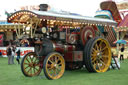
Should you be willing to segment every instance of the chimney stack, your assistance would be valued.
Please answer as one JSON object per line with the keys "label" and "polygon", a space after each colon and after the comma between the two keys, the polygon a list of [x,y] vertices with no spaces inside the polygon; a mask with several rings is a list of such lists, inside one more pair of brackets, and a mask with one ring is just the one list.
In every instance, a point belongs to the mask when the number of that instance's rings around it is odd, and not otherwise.
{"label": "chimney stack", "polygon": [[48,4],[40,4],[39,7],[40,7],[39,11],[48,11],[48,6],[49,8]]}

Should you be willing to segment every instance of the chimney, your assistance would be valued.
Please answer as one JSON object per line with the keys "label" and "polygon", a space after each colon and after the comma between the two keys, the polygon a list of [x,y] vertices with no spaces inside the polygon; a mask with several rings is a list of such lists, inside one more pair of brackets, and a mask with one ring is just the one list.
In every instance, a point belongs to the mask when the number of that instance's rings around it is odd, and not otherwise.
{"label": "chimney", "polygon": [[40,7],[39,11],[48,11],[48,6],[49,8],[48,4],[40,4],[39,7]]}

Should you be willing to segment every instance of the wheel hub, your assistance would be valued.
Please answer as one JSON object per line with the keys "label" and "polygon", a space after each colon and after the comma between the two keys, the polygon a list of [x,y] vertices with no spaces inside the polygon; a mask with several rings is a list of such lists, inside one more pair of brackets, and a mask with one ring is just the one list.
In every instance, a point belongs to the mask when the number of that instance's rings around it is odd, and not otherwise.
{"label": "wheel hub", "polygon": [[98,57],[96,58],[102,58],[102,54],[103,53],[99,52],[97,54]]}
{"label": "wheel hub", "polygon": [[34,63],[30,63],[29,66],[31,67],[35,67],[35,64]]}
{"label": "wheel hub", "polygon": [[99,53],[98,51],[97,56],[100,56],[100,52]]}
{"label": "wheel hub", "polygon": [[54,68],[57,69],[58,69],[58,64],[54,64]]}
{"label": "wheel hub", "polygon": [[56,65],[58,64],[54,64],[54,67],[58,66]]}

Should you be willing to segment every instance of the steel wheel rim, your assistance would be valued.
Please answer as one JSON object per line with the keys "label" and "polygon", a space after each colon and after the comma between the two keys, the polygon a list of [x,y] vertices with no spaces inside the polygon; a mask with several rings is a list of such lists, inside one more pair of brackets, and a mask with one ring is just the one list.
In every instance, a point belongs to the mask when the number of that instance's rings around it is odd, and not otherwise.
{"label": "steel wheel rim", "polygon": [[107,71],[108,67],[109,68],[111,61],[111,49],[109,43],[104,39],[103,39],[99,38],[101,39],[97,39],[93,45],[91,52],[91,59],[92,65],[96,72],[103,72]]}
{"label": "steel wheel rim", "polygon": [[39,60],[36,55],[35,53],[28,53],[30,54],[26,55],[23,63],[23,68],[26,75],[27,73],[27,76],[31,76],[30,77],[38,75],[41,71],[41,66],[40,68]]}
{"label": "steel wheel rim", "polygon": [[46,62],[46,71],[48,75],[51,79],[59,79],[64,73],[65,68],[65,64],[63,56],[61,56],[61,55],[57,53],[54,53],[50,55]]}

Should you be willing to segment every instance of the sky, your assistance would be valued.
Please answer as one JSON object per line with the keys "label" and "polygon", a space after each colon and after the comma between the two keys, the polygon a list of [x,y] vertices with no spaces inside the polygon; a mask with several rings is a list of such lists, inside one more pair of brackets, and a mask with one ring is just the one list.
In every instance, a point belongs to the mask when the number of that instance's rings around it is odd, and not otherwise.
{"label": "sky", "polygon": [[[33,5],[38,5],[43,3],[47,3],[48,4],[52,7],[56,9],[60,9],[66,11],[73,12],[71,13],[76,13],[86,16],[94,16],[96,11],[100,8],[100,3],[104,1],[107,1],[105,0],[2,0],[2,2],[0,4],[0,10],[1,8],[0,15],[0,20],[2,19],[6,19],[5,11],[11,12],[15,10],[13,9],[20,10],[18,9],[22,6]],[[117,2],[123,1],[123,0],[113,0]],[[124,0],[126,1],[128,1],[128,0]]]}

